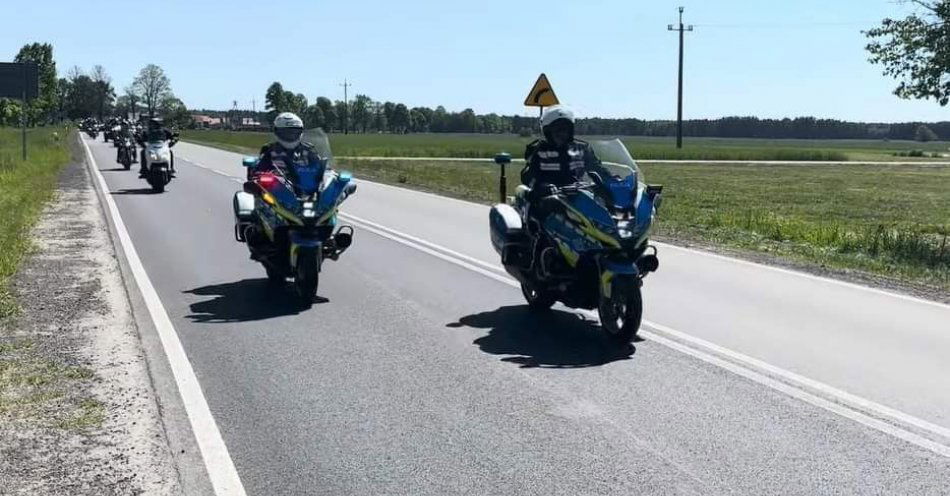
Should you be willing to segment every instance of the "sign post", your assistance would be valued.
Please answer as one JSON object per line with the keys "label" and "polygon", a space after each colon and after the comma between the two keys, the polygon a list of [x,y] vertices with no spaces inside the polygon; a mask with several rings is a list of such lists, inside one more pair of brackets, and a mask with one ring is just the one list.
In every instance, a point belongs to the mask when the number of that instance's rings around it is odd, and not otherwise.
{"label": "sign post", "polygon": [[543,108],[547,106],[552,106],[560,103],[549,81],[543,72],[539,77],[526,98],[524,104],[526,106],[535,106],[539,107],[539,120],[543,113]]}
{"label": "sign post", "polygon": [[38,98],[38,66],[34,63],[0,63],[0,97],[13,98],[19,98],[22,102],[21,114],[22,138],[22,155],[24,162],[27,158],[26,137],[26,119],[27,105],[30,99]]}

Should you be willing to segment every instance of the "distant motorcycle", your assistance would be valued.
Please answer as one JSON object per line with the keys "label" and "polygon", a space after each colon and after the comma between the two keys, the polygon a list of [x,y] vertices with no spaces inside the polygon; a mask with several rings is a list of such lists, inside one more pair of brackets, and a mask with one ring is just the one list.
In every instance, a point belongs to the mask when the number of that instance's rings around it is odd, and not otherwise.
{"label": "distant motorcycle", "polygon": [[144,145],[144,154],[146,174],[145,179],[151,185],[153,192],[158,193],[164,192],[166,186],[174,176],[174,168],[173,155],[170,149],[178,143],[178,136],[176,133],[171,140],[159,139],[148,139]]}
{"label": "distant motorcycle", "polygon": [[134,142],[131,136],[126,135],[116,139],[117,144],[118,142],[117,160],[126,170],[130,169],[132,164],[136,161],[135,157],[136,149]]}
{"label": "distant motorcycle", "polygon": [[[661,200],[662,186],[644,184],[641,172],[621,141],[597,141],[590,143],[604,168],[612,172],[612,177],[602,178],[596,173],[587,173],[587,181],[557,188],[555,194],[541,200],[547,213],[541,222],[529,214],[526,196],[531,191],[525,186],[519,186],[512,204],[504,203],[494,205],[489,214],[491,241],[507,272],[520,282],[523,294],[532,310],[547,310],[558,300],[570,308],[597,309],[602,327],[609,337],[621,343],[628,343],[637,335],[642,317],[641,289],[643,277],[657,269],[659,264],[655,247],[649,245],[648,236]],[[502,166],[510,162],[510,155],[502,154],[495,159]],[[503,181],[500,188],[504,199]]]}
{"label": "distant motorcycle", "polygon": [[[329,169],[332,158],[327,137],[321,130],[311,130],[304,134],[304,140],[314,145],[324,162],[294,168],[295,183],[279,170],[263,172],[244,184],[244,190],[234,194],[235,234],[236,240],[247,244],[252,259],[263,264],[269,280],[283,284],[289,278],[293,278],[293,287],[300,302],[305,306],[312,304],[317,292],[322,264],[325,259],[336,260],[352,243],[353,227],[347,226],[337,227],[337,210],[344,200],[355,193],[356,187],[349,172],[337,172]],[[243,159],[244,167],[256,167],[258,160],[255,156]],[[323,181],[319,181],[319,172],[325,169]]]}

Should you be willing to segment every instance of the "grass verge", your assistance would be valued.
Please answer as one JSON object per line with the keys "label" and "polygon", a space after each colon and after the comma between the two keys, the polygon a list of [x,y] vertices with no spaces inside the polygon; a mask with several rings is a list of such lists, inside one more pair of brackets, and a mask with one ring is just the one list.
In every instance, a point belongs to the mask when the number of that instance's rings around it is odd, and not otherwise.
{"label": "grass verge", "polygon": [[[10,280],[23,260],[31,252],[30,230],[55,191],[59,174],[70,159],[69,137],[63,131],[49,127],[28,130],[28,160],[22,161],[20,130],[0,127],[0,209],[3,213],[0,223],[0,323],[11,326],[17,325],[12,317],[19,309],[9,289]],[[93,380],[94,373],[85,367],[63,363],[40,350],[40,345],[32,339],[17,336],[0,333],[0,427],[6,428],[18,426],[80,430],[100,425],[105,415],[105,408],[98,402],[77,392],[74,384]]]}
{"label": "grass verge", "polygon": [[59,174],[71,156],[64,131],[53,128],[29,129],[27,137],[28,161],[22,161],[20,129],[0,128],[0,212],[4,212],[0,219],[0,318],[12,315],[17,307],[9,292],[8,285],[9,278],[14,274],[20,262],[30,249],[29,232],[46,203],[53,195]]}
{"label": "grass verge", "polygon": [[[844,140],[788,140],[701,138],[687,138],[683,149],[677,150],[671,138],[644,137],[622,137],[635,157],[642,160],[743,160],[820,161],[919,161],[950,160],[950,143],[944,142],[919,143],[906,141]],[[465,134],[433,134],[422,133],[402,135],[382,134],[334,134],[331,138],[334,151],[337,156],[388,157],[434,157],[489,158],[499,151],[508,151],[517,157],[531,139],[510,135]],[[268,132],[183,131],[183,139],[215,145],[236,151],[245,150],[256,151],[272,137]]]}

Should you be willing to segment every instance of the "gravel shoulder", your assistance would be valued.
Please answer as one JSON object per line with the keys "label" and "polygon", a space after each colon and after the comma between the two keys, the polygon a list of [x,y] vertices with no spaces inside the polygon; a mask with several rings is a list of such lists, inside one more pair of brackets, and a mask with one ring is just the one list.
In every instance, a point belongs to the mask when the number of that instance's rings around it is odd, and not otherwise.
{"label": "gravel shoulder", "polygon": [[0,324],[0,494],[73,495],[182,494],[181,486],[169,446],[145,356],[106,223],[86,166],[76,159],[62,173],[56,198],[49,204],[33,232],[34,250],[15,276],[12,286],[22,312]]}

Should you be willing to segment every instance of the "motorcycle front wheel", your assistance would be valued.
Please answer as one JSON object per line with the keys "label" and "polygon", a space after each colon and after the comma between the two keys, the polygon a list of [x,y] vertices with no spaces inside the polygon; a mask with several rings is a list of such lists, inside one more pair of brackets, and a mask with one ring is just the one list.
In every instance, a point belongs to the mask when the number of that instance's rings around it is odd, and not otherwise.
{"label": "motorcycle front wheel", "polygon": [[611,298],[601,296],[598,311],[602,328],[610,339],[620,343],[629,343],[637,336],[642,318],[642,299],[641,290],[638,284],[619,284],[616,280],[611,290]]}
{"label": "motorcycle front wheel", "polygon": [[301,256],[298,260],[295,270],[294,287],[296,294],[301,304],[307,307],[311,306],[316,296],[319,283],[319,273],[317,260],[314,254],[309,256]]}
{"label": "motorcycle front wheel", "polygon": [[535,288],[535,287],[521,283],[521,290],[528,304],[530,310],[536,312],[541,312],[549,310],[557,300],[556,295],[552,292]]}

